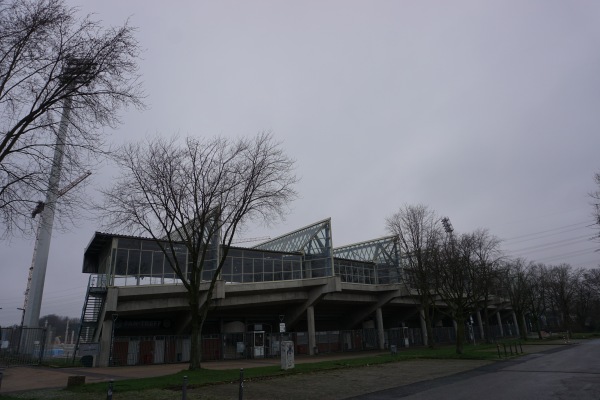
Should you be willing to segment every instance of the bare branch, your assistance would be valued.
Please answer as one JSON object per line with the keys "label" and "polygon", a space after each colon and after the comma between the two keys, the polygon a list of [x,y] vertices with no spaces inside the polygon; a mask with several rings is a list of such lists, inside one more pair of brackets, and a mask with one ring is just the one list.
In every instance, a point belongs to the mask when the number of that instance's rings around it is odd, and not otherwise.
{"label": "bare branch", "polygon": [[[190,368],[200,367],[199,334],[211,303],[212,292],[237,230],[253,219],[272,220],[283,216],[287,204],[297,196],[293,187],[297,180],[293,172],[294,163],[282,150],[270,133],[261,133],[254,137],[231,140],[222,138],[206,139],[188,138],[184,140],[155,138],[143,143],[127,145],[114,155],[122,173],[112,187],[104,190],[105,200],[99,207],[102,212],[105,227],[129,234],[139,234],[153,238],[160,246],[175,273],[187,289],[192,321],[192,356]],[[206,302],[200,302],[199,288],[202,281],[210,281]],[[176,248],[183,246],[187,251],[187,261],[177,257]]]}
{"label": "bare branch", "polygon": [[[88,17],[81,19],[77,18],[75,9],[68,7],[63,0],[13,0],[0,7],[0,204],[1,232],[7,236],[14,230],[27,231],[30,225],[30,205],[41,198],[46,187],[59,125],[65,101],[69,99],[72,105],[69,120],[69,134],[65,146],[65,158],[61,181],[70,181],[90,169],[97,156],[105,153],[102,149],[104,141],[99,128],[106,126],[113,127],[119,123],[118,111],[130,105],[143,107],[137,64],[139,46],[134,36],[135,29],[126,23],[122,27],[104,29]],[[68,214],[75,210],[76,191],[60,201],[67,203],[61,212]],[[87,66],[66,72],[73,58],[87,60]]]}

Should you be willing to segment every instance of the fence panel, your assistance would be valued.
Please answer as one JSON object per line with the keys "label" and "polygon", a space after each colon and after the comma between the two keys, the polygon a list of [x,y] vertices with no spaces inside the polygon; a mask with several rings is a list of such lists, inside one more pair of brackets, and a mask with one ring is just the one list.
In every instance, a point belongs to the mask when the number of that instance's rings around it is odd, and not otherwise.
{"label": "fence panel", "polygon": [[44,358],[66,357],[66,353],[64,347],[53,347],[48,345],[47,340],[52,338],[46,336],[47,330],[44,328],[30,328],[13,327],[9,328],[2,328],[0,331],[0,366],[31,365],[39,365]]}
{"label": "fence panel", "polygon": [[[264,340],[264,350],[259,357],[253,349],[254,332],[239,332],[207,335],[202,336],[202,361],[245,359],[243,358],[276,358],[280,356],[280,342],[290,340],[294,342],[296,355],[306,355],[310,354],[307,332],[265,333]],[[114,337],[113,354],[114,365],[132,365],[188,362],[190,358],[190,338],[187,334],[177,336],[129,337]],[[360,330],[322,331],[315,332],[316,346],[317,353],[321,354],[340,352],[375,350],[379,349],[378,340],[378,333],[376,329],[358,329]],[[410,346],[422,346],[422,337],[420,328],[396,329],[385,330],[384,336],[387,344],[394,344],[400,347],[405,347],[407,338]],[[455,337],[448,332],[454,328],[436,328],[439,337],[447,341]]]}
{"label": "fence panel", "polygon": [[455,342],[456,338],[456,330],[452,327],[435,327],[433,329],[434,343],[439,344],[444,344],[451,343]]}

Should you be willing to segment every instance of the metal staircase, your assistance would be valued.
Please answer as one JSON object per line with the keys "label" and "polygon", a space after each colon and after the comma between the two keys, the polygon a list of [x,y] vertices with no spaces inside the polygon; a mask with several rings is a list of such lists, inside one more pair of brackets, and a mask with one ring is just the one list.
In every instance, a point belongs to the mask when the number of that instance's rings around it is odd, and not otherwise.
{"label": "metal staircase", "polygon": [[76,344],[76,349],[78,349],[80,343],[86,343],[93,342],[96,334],[99,328],[99,324],[105,303],[107,290],[106,280],[104,275],[92,275],[89,280],[88,287],[81,317],[81,322]]}

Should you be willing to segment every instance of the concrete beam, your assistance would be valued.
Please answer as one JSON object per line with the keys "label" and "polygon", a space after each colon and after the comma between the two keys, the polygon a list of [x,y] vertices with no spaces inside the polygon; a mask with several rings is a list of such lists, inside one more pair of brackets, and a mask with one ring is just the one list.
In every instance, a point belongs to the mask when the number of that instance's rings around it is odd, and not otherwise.
{"label": "concrete beam", "polygon": [[166,297],[162,299],[143,299],[137,300],[121,301],[118,306],[116,312],[119,313],[148,312],[156,313],[154,312],[169,311],[184,310],[189,308],[189,304],[186,298],[176,297]]}
{"label": "concrete beam", "polygon": [[306,292],[295,291],[291,292],[286,292],[270,293],[239,296],[229,296],[224,299],[214,301],[214,305],[217,307],[223,308],[255,304],[258,305],[268,303],[299,302],[303,302],[307,300],[308,296]]}
{"label": "concrete beam", "polygon": [[380,293],[376,302],[366,307],[354,314],[351,318],[347,320],[345,324],[348,329],[352,328],[379,309],[394,299],[398,297],[403,296],[405,292],[401,289],[397,289],[389,292]]}
{"label": "concrete beam", "polygon": [[330,280],[335,277],[324,277],[322,278],[313,278],[297,280],[281,281],[256,282],[252,283],[233,283],[225,284],[225,288],[226,294],[249,292],[253,293],[262,292],[285,291],[296,289],[305,289],[311,287],[316,287],[330,284]]}
{"label": "concrete beam", "polygon": [[308,297],[304,303],[293,310],[289,316],[288,314],[285,318],[286,325],[290,327],[294,325],[307,311],[309,307],[312,307],[322,299],[326,294],[334,292],[341,292],[341,281],[339,277],[336,276],[327,278],[325,284],[314,288],[309,291]]}

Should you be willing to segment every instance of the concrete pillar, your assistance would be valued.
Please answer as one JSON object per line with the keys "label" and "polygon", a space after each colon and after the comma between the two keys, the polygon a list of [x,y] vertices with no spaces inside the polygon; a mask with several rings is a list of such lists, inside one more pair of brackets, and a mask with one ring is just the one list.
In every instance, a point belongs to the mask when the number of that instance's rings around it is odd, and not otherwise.
{"label": "concrete pillar", "polygon": [[103,321],[101,334],[99,342],[100,344],[100,353],[96,359],[96,366],[101,367],[109,367],[111,343],[113,329],[113,322],[111,318],[108,318]]}
{"label": "concrete pillar", "polygon": [[316,341],[315,321],[314,316],[314,307],[310,305],[307,309],[308,334],[308,338],[309,352],[310,355],[314,355],[316,346],[317,346]]}
{"label": "concrete pillar", "polygon": [[383,320],[381,308],[377,308],[376,313],[376,318],[377,328],[379,347],[380,351],[385,349],[385,337]]}
{"label": "concrete pillar", "polygon": [[521,335],[520,334],[519,328],[516,315],[514,311],[512,313],[513,323],[515,327],[515,331],[517,336]]}
{"label": "concrete pillar", "polygon": [[496,315],[498,324],[500,331],[500,336],[503,337],[504,337],[504,334],[502,324],[501,316],[499,311]]}
{"label": "concrete pillar", "polygon": [[484,326],[482,322],[481,313],[479,309],[476,313],[477,321],[479,327],[480,335],[480,336],[482,340],[485,339],[485,333]]}
{"label": "concrete pillar", "polygon": [[420,324],[422,333],[423,345],[427,346],[428,344],[427,328],[426,325],[424,309],[421,308],[419,311],[420,320]]}

